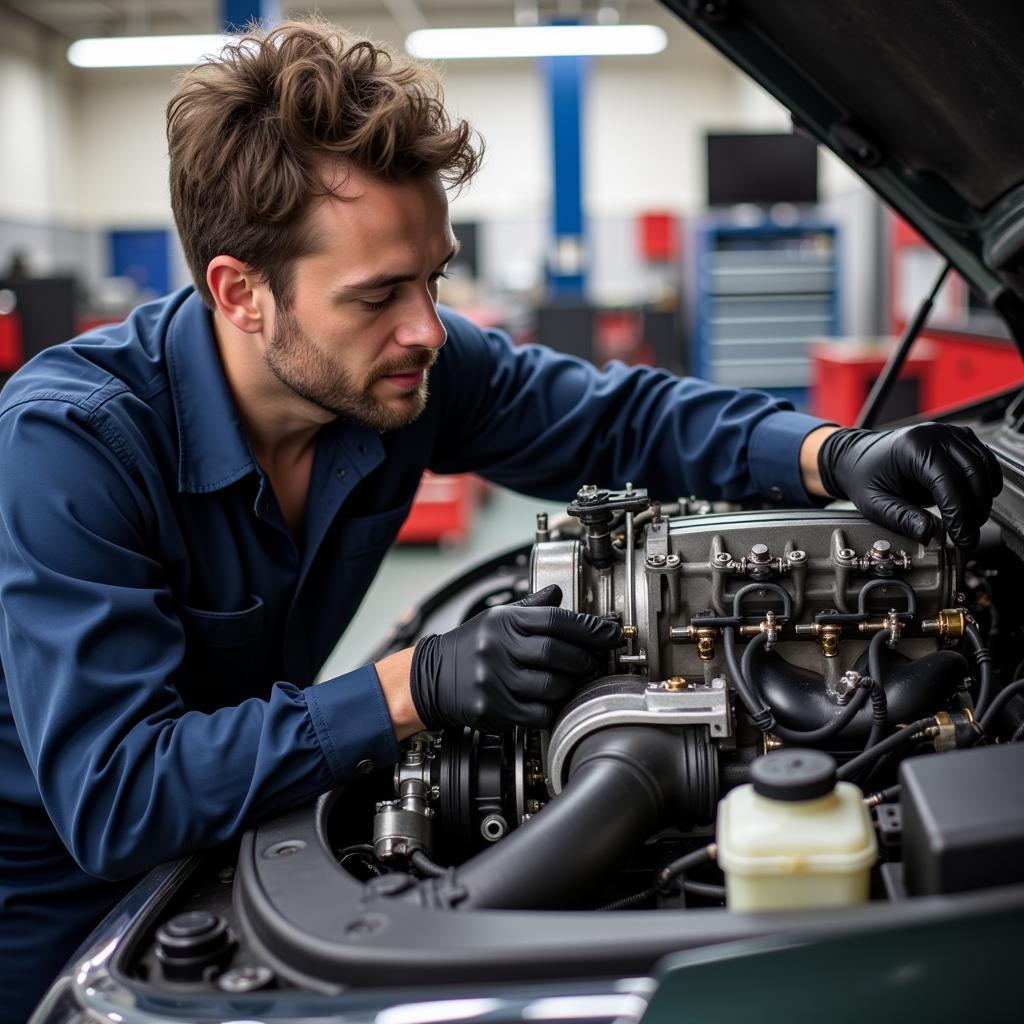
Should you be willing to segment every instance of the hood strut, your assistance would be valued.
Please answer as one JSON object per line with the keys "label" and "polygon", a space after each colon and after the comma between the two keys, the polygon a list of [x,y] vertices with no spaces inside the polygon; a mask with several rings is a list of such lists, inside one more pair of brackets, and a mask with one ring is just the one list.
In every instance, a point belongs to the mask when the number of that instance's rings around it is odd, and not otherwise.
{"label": "hood strut", "polygon": [[953,265],[947,261],[944,265],[932,289],[920,306],[912,320],[908,323],[898,345],[891,354],[882,372],[873,386],[861,410],[856,426],[860,428],[869,429],[873,428],[886,398],[894,385],[911,349],[933,308],[935,300]]}

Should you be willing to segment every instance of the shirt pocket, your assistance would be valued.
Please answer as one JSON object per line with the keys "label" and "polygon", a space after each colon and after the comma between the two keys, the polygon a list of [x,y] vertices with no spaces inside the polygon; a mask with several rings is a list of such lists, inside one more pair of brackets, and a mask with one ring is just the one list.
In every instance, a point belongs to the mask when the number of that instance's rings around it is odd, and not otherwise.
{"label": "shirt pocket", "polygon": [[178,610],[187,638],[198,642],[204,646],[221,648],[244,646],[260,636],[264,622],[264,601],[257,595],[250,595],[250,605],[244,609],[226,612],[203,610],[178,602]]}
{"label": "shirt pocket", "polygon": [[266,696],[274,680],[266,676],[270,664],[264,602],[258,595],[250,595],[250,604],[241,610],[215,611],[196,608],[178,601],[177,609],[186,636],[186,653],[179,684],[182,697],[189,708],[206,711],[236,704],[249,697]]}

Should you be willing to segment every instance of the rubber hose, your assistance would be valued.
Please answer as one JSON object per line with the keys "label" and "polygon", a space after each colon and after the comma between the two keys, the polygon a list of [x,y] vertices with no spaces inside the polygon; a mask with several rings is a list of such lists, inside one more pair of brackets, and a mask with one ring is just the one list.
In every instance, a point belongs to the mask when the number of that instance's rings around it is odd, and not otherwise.
{"label": "rubber hose", "polygon": [[771,711],[756,694],[751,692],[748,681],[744,675],[736,658],[735,645],[735,628],[727,625],[723,631],[723,644],[728,668],[731,675],[733,684],[745,708],[757,727],[763,732],[770,732],[774,724],[774,718]]}
{"label": "rubber hose", "polygon": [[871,682],[870,692],[872,703],[872,726],[865,747],[867,749],[878,744],[888,731],[888,704],[883,683],[881,664],[881,650],[886,640],[886,632],[880,631],[870,641],[867,658],[869,675]]}
{"label": "rubber hose", "polygon": [[908,725],[871,747],[844,764],[837,771],[837,778],[841,780],[849,780],[865,767],[873,764],[885,754],[911,741],[916,734],[927,728],[936,725],[933,717],[920,719]]}
{"label": "rubber hose", "polygon": [[980,720],[986,713],[992,689],[992,657],[976,625],[969,623],[966,628],[965,635],[974,649],[975,658],[979,669],[979,684],[978,695],[974,711],[975,718]]}
{"label": "rubber hose", "polygon": [[998,693],[992,701],[991,705],[981,718],[979,724],[982,731],[987,733],[994,724],[999,714],[1008,702],[1015,696],[1024,692],[1024,679],[1020,679],[1011,683]]}
{"label": "rubber hose", "polygon": [[584,904],[597,884],[645,839],[670,821],[698,824],[709,822],[715,814],[717,795],[717,754],[704,727],[671,728],[644,726],[623,726],[600,730],[584,738],[572,754],[568,781],[563,791],[538,813],[502,841],[455,869],[451,887],[460,890],[458,908],[523,908],[570,907]]}
{"label": "rubber hose", "polygon": [[[787,728],[773,718],[771,727],[764,731],[770,731],[785,742],[811,745],[825,741],[843,730],[857,715],[867,702],[869,695],[868,688],[863,688],[857,692],[848,704],[829,722],[813,730],[798,730]],[[753,657],[766,641],[765,634],[760,634],[750,641],[742,657],[741,670],[745,684],[753,693],[757,702],[761,703],[762,699],[752,675],[751,670]]]}

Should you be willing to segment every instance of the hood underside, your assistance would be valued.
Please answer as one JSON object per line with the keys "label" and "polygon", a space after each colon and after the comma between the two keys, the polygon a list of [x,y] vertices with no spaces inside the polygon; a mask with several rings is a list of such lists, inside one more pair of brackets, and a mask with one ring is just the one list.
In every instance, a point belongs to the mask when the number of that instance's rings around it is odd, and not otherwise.
{"label": "hood underside", "polygon": [[794,122],[845,161],[953,264],[977,293],[1004,317],[1024,352],[1024,118],[1021,114],[1024,74],[1024,5],[1004,0],[900,0],[899,4],[867,0],[662,0],[675,13],[791,110]]}

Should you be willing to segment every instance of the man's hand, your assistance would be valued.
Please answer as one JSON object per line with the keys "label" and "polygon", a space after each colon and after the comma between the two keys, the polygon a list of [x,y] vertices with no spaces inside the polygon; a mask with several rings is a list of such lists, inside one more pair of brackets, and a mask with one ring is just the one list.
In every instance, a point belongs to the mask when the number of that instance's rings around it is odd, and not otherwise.
{"label": "man's hand", "polygon": [[[936,423],[923,423],[888,431],[872,431],[850,428],[815,431],[806,438],[801,456],[808,490],[851,500],[866,517],[895,532],[927,544],[935,531],[935,521],[921,506],[938,506],[951,539],[960,547],[971,548],[979,542],[980,527],[990,515],[993,497],[1002,489],[1002,473],[993,453],[968,428]],[[807,460],[816,451],[816,471],[808,472]]]}
{"label": "man's hand", "polygon": [[612,621],[559,608],[562,592],[554,584],[515,603],[488,609],[450,632],[421,638],[413,654],[410,681],[412,699],[419,718],[427,728],[468,725],[477,728],[497,729],[517,725],[539,728],[550,726],[560,706],[605,663],[605,652],[621,644],[621,628]]}

